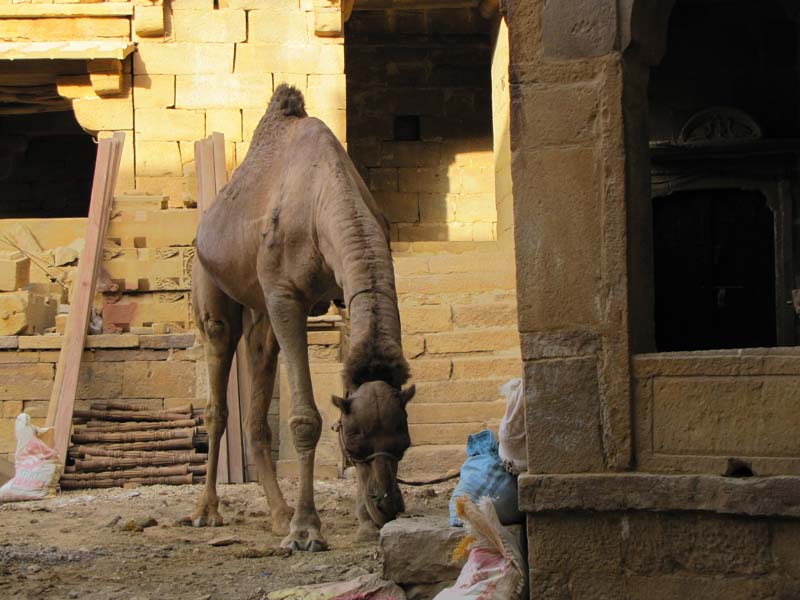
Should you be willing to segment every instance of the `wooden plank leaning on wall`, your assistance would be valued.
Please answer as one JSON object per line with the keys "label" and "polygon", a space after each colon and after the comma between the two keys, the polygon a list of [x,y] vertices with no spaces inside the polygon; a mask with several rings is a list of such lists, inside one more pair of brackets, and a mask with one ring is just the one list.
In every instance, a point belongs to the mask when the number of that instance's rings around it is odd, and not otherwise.
{"label": "wooden plank leaning on wall", "polygon": [[[244,359],[245,346],[243,340],[239,344],[232,363],[227,392],[228,416],[225,433],[220,444],[218,475],[217,479],[219,483],[245,483],[242,435],[242,419],[240,405],[239,371],[238,363]],[[195,157],[198,188],[198,209],[200,215],[211,206],[220,190],[227,182],[224,138],[223,134],[214,132],[210,137],[195,142]]]}
{"label": "wooden plank leaning on wall", "polygon": [[46,425],[55,428],[54,447],[63,465],[66,460],[69,442],[80,367],[98,274],[102,260],[103,249],[121,157],[125,133],[115,132],[111,139],[99,139],[90,203],[85,245],[79,261],[78,274],[61,348],[49,404]]}

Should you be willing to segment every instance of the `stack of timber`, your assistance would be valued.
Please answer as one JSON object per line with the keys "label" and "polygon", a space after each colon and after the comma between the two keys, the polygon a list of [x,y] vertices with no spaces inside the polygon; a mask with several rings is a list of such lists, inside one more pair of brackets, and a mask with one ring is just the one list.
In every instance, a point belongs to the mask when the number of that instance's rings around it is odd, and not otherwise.
{"label": "stack of timber", "polygon": [[104,488],[137,485],[178,485],[205,482],[208,441],[201,414],[190,405],[162,410],[149,410],[146,406],[109,401],[92,403],[88,410],[74,410],[72,441],[68,454],[69,461],[60,482],[62,489]]}

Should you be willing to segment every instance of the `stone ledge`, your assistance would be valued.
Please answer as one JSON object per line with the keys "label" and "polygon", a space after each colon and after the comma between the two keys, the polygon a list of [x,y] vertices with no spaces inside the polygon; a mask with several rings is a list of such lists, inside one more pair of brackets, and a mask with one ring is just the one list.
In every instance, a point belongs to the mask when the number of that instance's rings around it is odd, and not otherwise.
{"label": "stone ledge", "polygon": [[[196,334],[191,333],[156,335],[112,334],[86,335],[85,349],[174,349],[179,350],[191,348],[197,343]],[[0,350],[20,352],[46,350],[60,350],[64,335],[40,335],[38,336],[0,336]]]}
{"label": "stone ledge", "polygon": [[636,510],[659,512],[678,511],[693,511],[755,516],[800,518],[800,477],[783,476],[775,477],[730,478],[711,475],[665,475],[628,473],[623,474],[537,475],[526,474],[519,477],[520,510],[533,513],[561,511],[589,511],[606,512]]}
{"label": "stone ledge", "polygon": [[13,4],[0,7],[0,18],[47,18],[98,17],[129,16],[133,14],[133,2],[105,2],[100,4]]}

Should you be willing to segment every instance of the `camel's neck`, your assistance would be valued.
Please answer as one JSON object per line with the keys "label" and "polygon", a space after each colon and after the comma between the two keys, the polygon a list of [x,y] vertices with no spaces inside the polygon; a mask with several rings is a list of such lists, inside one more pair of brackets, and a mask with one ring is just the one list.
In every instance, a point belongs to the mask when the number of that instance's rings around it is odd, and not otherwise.
{"label": "camel's neck", "polygon": [[347,302],[351,320],[350,349],[346,362],[347,388],[353,389],[365,381],[383,380],[398,387],[408,378],[408,366],[402,354],[401,331],[391,253],[382,225],[367,205],[358,197],[351,202],[344,202],[325,219],[326,231],[320,231],[320,248],[334,270]]}

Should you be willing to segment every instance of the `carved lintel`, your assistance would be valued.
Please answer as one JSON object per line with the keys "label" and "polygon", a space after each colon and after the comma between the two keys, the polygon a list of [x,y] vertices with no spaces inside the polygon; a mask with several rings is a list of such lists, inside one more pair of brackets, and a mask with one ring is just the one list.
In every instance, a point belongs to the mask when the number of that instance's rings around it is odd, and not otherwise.
{"label": "carved lintel", "polygon": [[315,35],[319,37],[340,37],[343,35],[345,18],[344,17],[342,0],[315,0],[314,5],[314,19]]}
{"label": "carved lintel", "polygon": [[715,107],[698,112],[689,119],[683,127],[678,138],[678,143],[682,145],[719,145],[760,140],[763,137],[761,127],[750,115],[736,108],[724,107]]}

